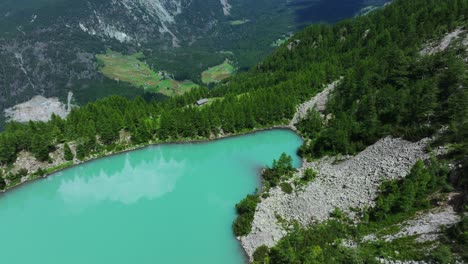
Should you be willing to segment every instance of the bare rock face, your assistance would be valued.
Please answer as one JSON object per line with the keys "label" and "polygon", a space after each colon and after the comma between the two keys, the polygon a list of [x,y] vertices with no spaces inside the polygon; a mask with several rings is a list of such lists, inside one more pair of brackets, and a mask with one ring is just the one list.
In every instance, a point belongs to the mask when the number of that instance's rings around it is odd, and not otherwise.
{"label": "bare rock face", "polygon": [[271,247],[287,234],[286,230],[278,223],[277,215],[286,220],[295,220],[304,225],[326,220],[334,209],[338,208],[353,217],[353,213],[349,208],[363,208],[373,206],[380,185],[384,180],[399,179],[405,177],[418,159],[426,159],[427,155],[424,150],[428,140],[424,140],[414,143],[401,139],[387,138],[382,139],[355,156],[340,162],[333,158],[326,157],[311,163],[305,162],[295,177],[301,177],[307,168],[311,168],[318,172],[316,180],[307,185],[302,191],[297,191],[291,194],[286,194],[279,188],[272,189],[268,198],[262,200],[257,207],[250,235],[239,238],[244,249],[250,257],[259,246],[265,245]]}
{"label": "bare rock face", "polygon": [[[115,0],[111,1],[89,4],[89,8],[93,12],[89,12],[89,16],[81,18],[76,25],[82,31],[92,36],[96,36],[106,39],[113,39],[123,43],[139,43],[148,41],[161,35],[168,34],[172,41],[172,46],[177,47],[179,42],[176,24],[176,17],[189,7],[190,2],[183,0]],[[132,24],[127,22],[132,20]]]}

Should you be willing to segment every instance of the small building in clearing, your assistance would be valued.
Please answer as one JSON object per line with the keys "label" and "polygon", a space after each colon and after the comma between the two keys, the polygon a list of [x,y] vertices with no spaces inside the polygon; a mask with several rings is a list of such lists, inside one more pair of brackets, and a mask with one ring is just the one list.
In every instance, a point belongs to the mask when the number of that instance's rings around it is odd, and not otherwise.
{"label": "small building in clearing", "polygon": [[196,103],[197,106],[201,106],[207,103],[208,101],[208,99],[207,98],[203,98],[203,99],[198,100]]}

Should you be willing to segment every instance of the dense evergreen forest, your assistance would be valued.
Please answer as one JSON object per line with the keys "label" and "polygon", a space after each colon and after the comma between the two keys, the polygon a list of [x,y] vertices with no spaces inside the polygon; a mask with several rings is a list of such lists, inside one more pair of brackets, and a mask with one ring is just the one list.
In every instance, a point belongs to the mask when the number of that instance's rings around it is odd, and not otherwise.
{"label": "dense evergreen forest", "polygon": [[[453,50],[445,54],[430,56],[420,56],[419,51],[426,42],[460,26],[466,25],[467,0],[435,1],[414,1],[397,1],[383,10],[356,19],[343,21],[335,25],[314,25],[295,35],[291,46],[284,45],[262,63],[248,73],[240,74],[211,90],[203,88],[161,103],[147,102],[140,98],[131,100],[116,96],[112,96],[73,110],[66,120],[54,116],[51,122],[22,124],[10,123],[0,137],[0,164],[13,162],[18,152],[22,150],[32,151],[40,160],[47,160],[47,152],[52,150],[57,143],[67,141],[77,141],[82,158],[103,145],[113,147],[122,129],[129,132],[134,143],[142,143],[151,140],[172,140],[182,138],[204,138],[221,131],[228,133],[285,123],[292,117],[297,104],[308,99],[322,89],[323,85],[344,76],[327,108],[331,118],[325,127],[315,132],[312,142],[301,149],[303,155],[318,156],[328,153],[355,153],[384,135],[392,134],[414,139],[429,135],[444,125],[450,125],[447,135],[452,141],[466,138],[465,106],[467,91],[459,86],[466,87],[466,65],[463,60],[464,50]],[[208,106],[197,107],[192,104],[202,97],[213,98]],[[314,118],[311,114],[304,122]]]}
{"label": "dense evergreen forest", "polygon": [[[432,55],[423,55],[419,52],[426,43],[460,27],[467,29],[468,0],[396,0],[385,8],[360,17],[340,22],[334,25],[313,25],[294,35],[291,40],[250,71],[230,78],[213,89],[201,88],[184,95],[160,102],[112,96],[73,110],[65,120],[54,116],[50,122],[9,123],[0,137],[0,164],[7,165],[13,163],[21,150],[31,151],[39,160],[46,161],[57,144],[67,142],[76,146],[78,159],[83,159],[102,150],[114,150],[122,148],[119,140],[123,130],[130,135],[133,144],[191,139],[209,138],[220,133],[236,133],[264,127],[287,124],[292,117],[298,104],[311,98],[327,84],[343,77],[328,103],[324,122],[318,113],[312,111],[298,125],[299,132],[307,139],[299,152],[303,156],[311,159],[330,154],[354,154],[384,136],[391,135],[413,140],[437,134],[438,138],[434,145],[451,145],[447,159],[455,160],[461,165],[459,181],[453,187],[468,190],[467,180],[468,130],[467,52],[465,48],[454,48]],[[336,237],[329,234],[348,234],[365,227],[342,224],[348,220],[337,211],[335,220],[309,229],[298,228],[274,249],[259,251],[257,259],[271,263],[325,263],[373,263],[369,256],[382,253],[374,248],[365,248],[356,255],[330,245]],[[429,193],[442,188],[447,183],[438,179],[447,174],[437,160],[436,165],[416,164],[407,181],[418,181],[420,176],[433,183],[416,195],[407,209],[383,203],[369,213],[368,224],[376,223],[386,216],[409,212],[421,207],[420,201]],[[397,200],[404,194],[405,183],[389,183]],[[462,246],[467,244],[465,220],[456,232]],[[209,97],[209,103],[201,107],[194,106],[194,101]],[[440,248],[440,261],[444,261],[448,248]],[[251,214],[252,209],[247,205],[246,214]],[[242,205],[237,210],[244,211]]]}

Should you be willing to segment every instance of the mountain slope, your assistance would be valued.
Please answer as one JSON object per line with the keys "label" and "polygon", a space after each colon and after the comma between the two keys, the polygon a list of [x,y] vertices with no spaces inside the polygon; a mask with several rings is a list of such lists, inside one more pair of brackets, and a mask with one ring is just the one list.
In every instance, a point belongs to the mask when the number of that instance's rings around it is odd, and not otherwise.
{"label": "mountain slope", "polygon": [[[290,124],[298,106],[324,89],[325,85],[341,79],[331,93],[325,107],[321,106],[320,113],[311,111],[294,122],[305,143],[298,152],[306,159],[320,159],[326,156],[338,156],[337,162],[307,163],[296,178],[286,156],[264,172],[264,193],[250,195],[236,207],[240,214],[233,227],[237,237],[251,233],[258,203],[275,197],[287,197],[285,210],[294,215],[271,212],[268,220],[283,223],[288,233],[271,250],[267,247],[251,248],[248,253],[261,263],[371,263],[405,260],[433,260],[452,264],[455,253],[466,260],[466,210],[468,178],[468,92],[466,35],[468,0],[397,0],[384,9],[359,18],[342,21],[334,25],[313,25],[296,34],[264,61],[249,71],[238,75],[210,90],[202,88],[159,102],[113,96],[73,109],[67,118],[53,117],[50,122],[10,123],[0,137],[0,188],[9,188],[79,162],[149,143],[209,139]],[[453,190],[458,192],[455,206],[463,220],[445,233],[448,238],[420,244],[414,237],[383,241],[387,235],[399,236],[395,229],[401,223],[413,223],[427,217],[414,217],[419,210],[430,210],[434,206],[445,203]],[[314,212],[301,209],[309,204],[306,199],[308,194],[317,195],[314,204],[325,204],[319,220],[325,220],[327,214],[333,218],[317,225],[309,221]],[[341,177],[354,182],[337,181],[334,195],[326,195],[327,187]],[[453,35],[454,31],[459,37],[448,46],[436,43]],[[25,156],[36,161],[39,166],[29,168],[21,162]],[[199,107],[193,104],[201,98],[208,98],[208,103]],[[417,161],[407,175],[403,175],[418,158],[426,161]],[[373,235],[379,239],[363,239],[363,235]],[[341,163],[342,159],[358,153],[362,153]],[[66,152],[70,161],[63,162]],[[320,169],[320,174],[315,173],[311,168]],[[322,182],[326,188],[315,188]],[[367,170],[373,165],[377,165],[376,170]],[[429,52],[424,51],[431,46],[436,47]],[[429,142],[428,145],[408,142]],[[301,194],[302,187],[310,191]],[[415,146],[413,153],[407,146]],[[372,184],[372,189],[361,188]],[[337,199],[323,201],[331,196]],[[346,176],[358,177],[354,181]],[[387,138],[402,137],[407,140]],[[369,200],[362,203],[360,198]]]}
{"label": "mountain slope", "polygon": [[[5,108],[25,101],[36,95],[57,96],[64,101],[69,91],[73,92],[76,103],[82,104],[110,94],[129,96],[143,95],[143,89],[109,79],[101,75],[95,55],[105,53],[108,48],[126,54],[144,53],[147,64],[155,71],[167,71],[180,80],[189,79],[200,83],[200,73],[212,66],[222,63],[227,58],[235,62],[238,68],[245,69],[253,65],[271,51],[271,43],[278,38],[283,38],[304,24],[324,19],[319,16],[308,17],[296,12],[304,9],[325,8],[320,1],[311,0],[303,1],[263,0],[258,1],[238,0],[234,1],[218,0],[94,0],[82,1],[60,0],[27,0],[13,1],[9,0],[0,3],[0,59],[3,63],[0,68],[0,113]],[[381,5],[385,0],[361,0],[345,6],[339,16],[351,16],[358,10],[370,4]],[[342,8],[340,3],[332,3],[338,9]]]}

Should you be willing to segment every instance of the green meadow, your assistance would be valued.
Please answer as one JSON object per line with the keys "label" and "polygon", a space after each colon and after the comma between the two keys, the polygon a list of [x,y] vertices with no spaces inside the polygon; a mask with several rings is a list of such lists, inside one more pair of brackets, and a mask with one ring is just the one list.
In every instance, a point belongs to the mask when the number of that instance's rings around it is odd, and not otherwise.
{"label": "green meadow", "polygon": [[235,73],[237,69],[233,66],[232,62],[226,59],[222,64],[212,67],[203,72],[202,73],[202,82],[206,84],[219,82],[229,77]]}
{"label": "green meadow", "polygon": [[141,53],[142,52],[130,55],[125,55],[111,50],[107,50],[106,54],[98,54],[96,57],[100,66],[99,69],[102,74],[107,77],[115,80],[129,83],[136,87],[141,87],[148,92],[160,93],[169,96],[179,95],[189,91],[198,85],[190,81],[177,81],[167,76],[163,72],[158,73],[154,71],[142,60],[145,56]]}

